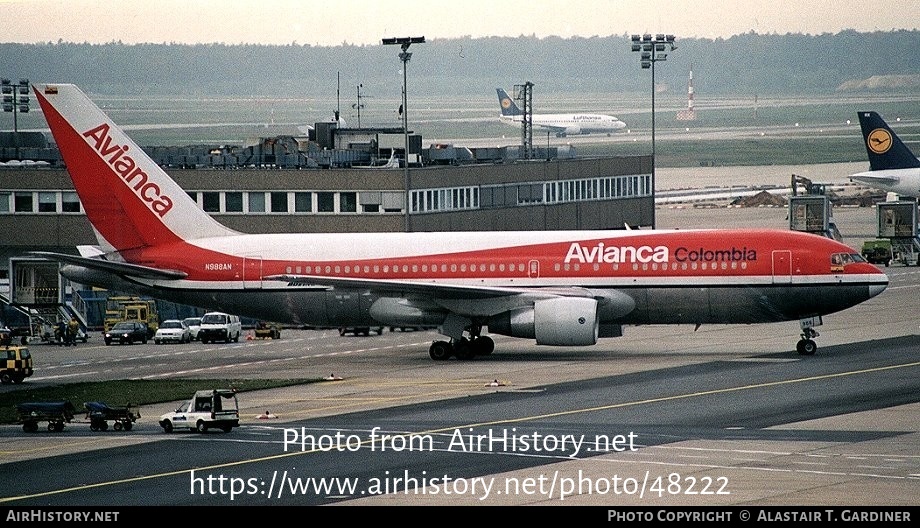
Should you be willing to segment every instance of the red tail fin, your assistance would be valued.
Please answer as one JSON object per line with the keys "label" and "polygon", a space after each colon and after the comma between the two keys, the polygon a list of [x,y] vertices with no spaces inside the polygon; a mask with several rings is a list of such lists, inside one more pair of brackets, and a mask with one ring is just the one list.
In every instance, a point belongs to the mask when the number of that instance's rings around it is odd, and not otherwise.
{"label": "red tail fin", "polygon": [[101,239],[100,243],[119,251],[205,237],[229,235],[236,233],[220,224],[206,213],[140,148],[120,129],[76,86],[68,84],[47,84],[33,88],[87,215]]}

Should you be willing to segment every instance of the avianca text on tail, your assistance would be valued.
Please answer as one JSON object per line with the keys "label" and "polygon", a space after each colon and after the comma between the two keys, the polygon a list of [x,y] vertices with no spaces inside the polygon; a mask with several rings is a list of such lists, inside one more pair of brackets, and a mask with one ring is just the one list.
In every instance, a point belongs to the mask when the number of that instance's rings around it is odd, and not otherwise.
{"label": "avianca text on tail", "polygon": [[220,224],[205,212],[74,84],[58,84],[33,87],[100,244],[80,255],[42,253],[62,263],[61,273],[76,283],[141,294],[260,319],[300,325],[339,327],[374,326],[436,326],[445,337],[430,344],[431,359],[468,359],[491,354],[496,346],[487,333],[529,339],[546,346],[589,346],[603,338],[621,336],[624,326],[659,324],[742,324],[802,321],[802,333],[796,349],[804,355],[816,352],[814,327],[822,317],[849,308],[881,293],[889,283],[887,277],[852,248],[825,237],[784,230],[521,231],[509,232],[241,234]]}
{"label": "avianca text on tail", "polygon": [[150,182],[147,174],[135,162],[132,156],[127,154],[131,148],[127,145],[112,145],[112,139],[109,133],[109,124],[103,123],[95,127],[82,133],[82,134],[99,154],[108,164],[158,216],[163,217],[172,208],[173,202],[171,198],[165,195],[156,183]]}

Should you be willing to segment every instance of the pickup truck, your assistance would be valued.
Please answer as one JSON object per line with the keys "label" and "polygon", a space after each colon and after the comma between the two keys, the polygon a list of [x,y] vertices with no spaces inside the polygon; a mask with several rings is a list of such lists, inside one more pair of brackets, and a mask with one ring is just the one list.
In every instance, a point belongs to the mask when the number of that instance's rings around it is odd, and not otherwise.
{"label": "pickup truck", "polygon": [[235,391],[230,389],[211,389],[197,391],[190,400],[184,403],[173,412],[163,414],[159,420],[159,424],[166,433],[171,433],[175,429],[188,429],[203,433],[213,427],[229,433],[233,427],[239,427],[239,409]]}

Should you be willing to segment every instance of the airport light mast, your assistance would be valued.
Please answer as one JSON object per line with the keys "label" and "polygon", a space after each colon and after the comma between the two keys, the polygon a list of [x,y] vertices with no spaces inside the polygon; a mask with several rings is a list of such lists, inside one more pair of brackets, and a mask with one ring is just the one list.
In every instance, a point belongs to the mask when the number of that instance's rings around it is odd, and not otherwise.
{"label": "airport light mast", "polygon": [[0,91],[2,91],[3,103],[3,112],[13,112],[14,128],[14,142],[16,153],[16,158],[20,159],[18,127],[17,113],[28,113],[30,101],[29,98],[29,80],[25,78],[21,78],[18,84],[13,84],[10,79],[3,78],[0,82]]}
{"label": "airport light mast", "polygon": [[410,187],[409,164],[409,144],[407,120],[407,67],[412,55],[408,50],[409,46],[414,43],[425,43],[425,36],[419,37],[385,38],[381,40],[383,45],[400,45],[402,50],[398,57],[403,63],[403,85],[401,110],[405,143],[404,160],[405,208],[405,232],[411,231],[410,218]]}
{"label": "airport light mast", "polygon": [[[362,97],[361,93],[361,89],[363,86],[363,84],[357,84],[357,103],[352,105],[352,108],[357,110],[357,126],[360,130],[361,126],[361,110],[364,106],[361,101]],[[366,94],[364,97],[367,98]]]}
{"label": "airport light mast", "polygon": [[[640,63],[642,69],[651,69],[651,132],[652,154],[651,186],[653,196],[655,191],[655,167],[656,163],[655,152],[655,63],[667,60],[667,51],[672,51],[676,49],[675,39],[674,35],[657,34],[653,39],[651,34],[631,35],[632,47],[632,52],[640,52]],[[653,228],[655,227],[653,219]]]}

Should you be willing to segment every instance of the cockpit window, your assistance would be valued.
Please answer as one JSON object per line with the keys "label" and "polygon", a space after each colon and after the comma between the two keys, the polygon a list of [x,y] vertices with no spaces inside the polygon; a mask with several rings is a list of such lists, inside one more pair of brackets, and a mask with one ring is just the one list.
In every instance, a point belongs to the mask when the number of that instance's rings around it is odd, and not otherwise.
{"label": "cockpit window", "polygon": [[861,262],[866,262],[863,256],[857,253],[849,254],[851,253],[838,253],[831,256],[831,264],[834,266],[843,266],[854,263]]}

